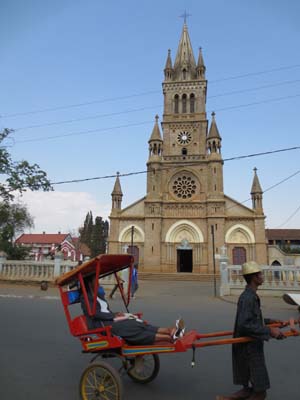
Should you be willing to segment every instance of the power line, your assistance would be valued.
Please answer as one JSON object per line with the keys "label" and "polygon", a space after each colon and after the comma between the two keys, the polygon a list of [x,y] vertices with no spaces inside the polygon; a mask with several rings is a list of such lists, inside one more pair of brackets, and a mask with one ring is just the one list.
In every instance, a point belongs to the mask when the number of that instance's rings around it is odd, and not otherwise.
{"label": "power line", "polygon": [[95,119],[118,115],[131,113],[150,109],[154,109],[162,106],[161,103],[160,105],[143,107],[142,108],[130,109],[122,111],[103,114],[99,114],[91,116],[79,118],[53,122],[40,124],[32,125],[27,126],[14,129],[14,132],[27,129],[37,128],[49,126],[53,126],[68,123],[70,123]]}
{"label": "power line", "polygon": [[231,77],[218,79],[210,81],[210,83],[215,83],[223,81],[239,79],[251,76],[261,75],[269,73],[274,72],[291,69],[300,67],[300,64],[295,64],[295,65],[280,67],[272,69],[260,71],[258,72],[248,73],[240,75],[233,76]]}
{"label": "power line", "polygon": [[[109,113],[102,114],[98,114],[90,116],[73,119],[63,120],[25,126],[14,129],[14,132],[17,132],[21,130],[31,129],[70,123],[95,119],[124,114],[136,112],[162,107],[162,104],[154,106],[148,106],[140,108],[131,109]],[[275,84],[264,85],[252,88],[248,88],[234,91],[226,92],[212,96],[208,96],[208,99],[227,96],[234,94],[238,94],[260,90],[268,88],[276,87],[295,83],[300,82],[300,78],[296,80],[286,81],[274,83]],[[230,109],[235,108],[240,106],[230,106],[229,110]],[[268,101],[278,101],[278,99],[272,99]],[[258,104],[256,103],[250,103],[249,105]],[[242,106],[248,106],[247,104]],[[218,111],[222,110],[224,109],[220,109]]]}
{"label": "power line", "polygon": [[[60,106],[51,107],[28,111],[1,115],[2,118],[11,118],[15,117],[35,114],[60,110],[85,106],[107,102],[127,99],[155,93],[160,93],[160,91],[157,90],[153,91],[148,91],[135,94],[104,99],[99,99],[92,101],[78,103]],[[300,64],[297,64],[286,66],[265,70],[228,77],[218,79],[209,81],[210,84],[218,83],[219,82],[239,79],[247,77],[261,75],[279,71],[288,70],[300,67]]]}
{"label": "power line", "polygon": [[138,94],[134,94],[123,96],[116,97],[112,98],[100,99],[92,101],[85,102],[72,104],[69,105],[52,107],[29,111],[10,114],[7,114],[1,115],[1,118],[10,118],[14,117],[41,113],[60,110],[85,106],[102,103],[107,102],[112,102],[114,101],[127,99],[141,96],[161,92],[157,90],[155,91],[142,92]]}
{"label": "power line", "polygon": [[[264,194],[269,191],[280,185],[285,182],[292,178],[300,173],[300,170],[299,170],[285,178],[273,185],[264,190],[263,193]],[[251,198],[249,198],[245,200],[239,203],[239,204],[243,204],[253,199]],[[239,205],[234,205],[229,207],[226,209],[228,210],[232,208],[236,207]],[[280,150],[279,151],[275,151],[275,152],[279,152]],[[293,150],[293,148],[290,149]],[[298,148],[300,148],[299,146]],[[266,154],[268,154],[267,152]],[[250,156],[252,156],[251,154]]]}
{"label": "power line", "polygon": [[253,91],[265,89],[275,87],[287,85],[295,83],[300,82],[300,78],[295,80],[278,82],[273,84],[263,85],[256,87],[252,88],[248,88],[226,92],[220,94],[209,96],[208,95],[208,99],[219,97],[228,96],[228,95],[244,93]]}
{"label": "power line", "polygon": [[229,158],[223,160],[224,162],[227,161],[237,160],[245,158],[255,157],[263,155],[273,154],[276,153],[283,152],[300,149],[300,146],[296,146],[294,147],[286,148],[282,149],[274,150],[266,152],[255,153],[248,155],[237,156]]}
{"label": "power line", "polygon": [[103,132],[118,129],[144,125],[152,123],[153,125],[153,120],[149,121],[144,121],[139,123],[135,123],[116,126],[113,127],[103,128],[94,129],[85,131],[68,133],[69,134],[63,134],[52,136],[37,138],[22,140],[15,141],[16,144],[19,143],[42,141],[48,140],[65,137],[84,135],[97,132]]}
{"label": "power line", "polygon": [[234,106],[230,106],[217,109],[214,109],[215,112],[224,111],[235,109],[243,108],[256,105],[269,103],[279,101],[293,98],[300,97],[300,94],[295,94],[297,95],[284,96],[276,98],[271,99],[267,99],[262,101],[255,102],[244,104]]}
{"label": "power line", "polygon": [[[135,124],[131,125],[126,125],[115,127],[111,127],[103,129],[102,128],[91,130],[65,134],[56,135],[52,136],[37,138],[36,138],[21,140],[16,141],[16,143],[21,143],[30,142],[41,141],[59,138],[71,136],[83,135],[83,134],[96,132],[100,131],[104,131],[122,128],[123,127],[134,126]],[[268,99],[263,101],[244,104],[217,109],[211,110],[214,111],[223,111],[233,109],[243,108],[255,105],[263,104],[271,102],[284,100],[297,97],[300,97],[300,93],[292,96],[286,96],[278,98]],[[148,124],[149,122],[144,121],[144,122],[139,123],[138,125]],[[212,111],[208,111],[209,114]]]}
{"label": "power line", "polygon": [[[114,174],[103,176],[88,178],[76,179],[65,181],[56,182],[52,182],[51,185],[56,185],[72,183],[77,183],[86,181],[97,180],[119,177],[125,177],[134,175],[143,174],[151,172],[151,169],[146,170],[121,174]],[[292,147],[293,148],[282,149],[271,151],[252,154],[234,157],[222,160],[225,161],[230,161],[243,158],[252,157],[271,154],[285,151],[289,151],[297,149],[300,149],[300,146]],[[294,176],[300,172],[300,170],[273,186],[265,190],[265,192],[272,189],[272,188],[277,186],[282,183]],[[195,162],[189,162],[185,163],[185,166],[190,166],[199,165],[199,161]],[[172,165],[167,167],[162,167],[157,169],[156,171],[168,170],[174,167]],[[245,202],[247,201],[249,200],[245,200]]]}
{"label": "power line", "polygon": [[280,225],[276,228],[276,229],[280,228],[286,224],[288,222],[298,213],[300,209],[300,204],[295,211]]}

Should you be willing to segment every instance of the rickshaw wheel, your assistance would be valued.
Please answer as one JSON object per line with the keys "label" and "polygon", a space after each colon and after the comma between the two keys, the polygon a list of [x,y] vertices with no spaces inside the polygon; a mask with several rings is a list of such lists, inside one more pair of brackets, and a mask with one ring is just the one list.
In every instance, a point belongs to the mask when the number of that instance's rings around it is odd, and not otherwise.
{"label": "rickshaw wheel", "polygon": [[138,383],[148,383],[155,379],[158,374],[160,367],[160,362],[158,354],[147,354],[139,357],[142,357],[142,362],[140,366],[135,366],[135,362],[136,358],[130,359],[128,360],[131,366],[127,371],[128,376],[134,381]]}
{"label": "rickshaw wheel", "polygon": [[122,392],[123,392],[121,379],[118,373],[115,369],[105,362],[100,362],[102,363],[93,364],[86,368],[83,373],[81,377],[80,384],[80,395],[82,400],[122,400]]}

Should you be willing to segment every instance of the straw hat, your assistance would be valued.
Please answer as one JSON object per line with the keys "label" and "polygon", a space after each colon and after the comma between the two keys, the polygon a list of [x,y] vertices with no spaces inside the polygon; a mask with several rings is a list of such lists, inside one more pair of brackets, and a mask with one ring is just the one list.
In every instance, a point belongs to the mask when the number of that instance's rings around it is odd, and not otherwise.
{"label": "straw hat", "polygon": [[260,272],[262,271],[259,265],[254,261],[250,261],[245,263],[242,265],[242,273],[243,275],[247,275]]}

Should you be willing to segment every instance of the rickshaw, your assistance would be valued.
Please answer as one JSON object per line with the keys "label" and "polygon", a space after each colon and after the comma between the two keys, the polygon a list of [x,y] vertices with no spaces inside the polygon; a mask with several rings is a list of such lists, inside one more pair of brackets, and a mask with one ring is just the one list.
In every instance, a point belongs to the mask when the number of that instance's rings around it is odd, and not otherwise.
{"label": "rickshaw", "polygon": [[[80,302],[80,297],[85,302],[89,316],[95,315],[98,290],[102,279],[112,274],[115,276],[126,311],[129,312],[131,275],[134,261],[133,256],[124,254],[118,255],[100,255],[86,262],[58,278],[56,282],[59,288],[63,306],[71,334],[80,340],[83,353],[94,355],[88,367],[83,371],[80,382],[80,395],[82,400],[122,400],[122,384],[120,376],[121,372],[126,373],[134,382],[146,384],[155,379],[158,374],[160,367],[159,354],[185,352],[190,349],[193,351],[191,366],[195,366],[195,352],[197,348],[227,344],[248,342],[254,339],[246,337],[234,338],[223,338],[232,335],[233,331],[227,331],[202,334],[194,330],[188,331],[184,336],[173,343],[161,342],[146,346],[136,345],[128,345],[125,340],[112,334],[110,325],[95,329],[88,329],[87,319],[85,315],[72,316],[71,307],[75,304]],[[92,308],[90,305],[84,279],[93,274],[100,279],[95,279]],[[117,272],[128,268],[129,274],[127,294],[124,290]],[[284,326],[290,325],[292,330],[285,332],[285,336],[295,336],[300,334],[295,327],[295,321],[284,322]],[[121,362],[121,367],[118,371],[107,362],[110,358],[118,358]],[[136,363],[136,358],[143,359],[143,363]],[[138,312],[137,317],[141,318],[142,314]],[[279,324],[272,324],[271,326],[283,326]]]}

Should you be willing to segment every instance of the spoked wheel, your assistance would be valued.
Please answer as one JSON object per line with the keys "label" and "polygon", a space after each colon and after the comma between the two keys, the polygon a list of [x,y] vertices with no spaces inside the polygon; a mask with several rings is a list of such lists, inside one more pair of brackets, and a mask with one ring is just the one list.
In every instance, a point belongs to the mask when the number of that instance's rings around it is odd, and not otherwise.
{"label": "spoked wheel", "polygon": [[159,358],[157,354],[147,354],[145,355],[139,356],[128,360],[130,366],[127,371],[127,373],[132,380],[139,383],[148,383],[155,379],[159,371],[160,367],[160,363]]}
{"label": "spoked wheel", "polygon": [[80,386],[80,394],[82,400],[122,400],[122,385],[120,377],[118,373],[115,369],[105,362],[100,362],[102,363],[93,364],[86,368],[83,373],[81,377]]}

